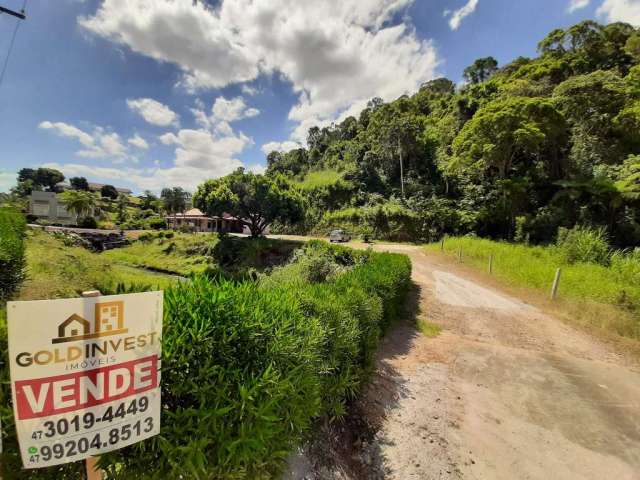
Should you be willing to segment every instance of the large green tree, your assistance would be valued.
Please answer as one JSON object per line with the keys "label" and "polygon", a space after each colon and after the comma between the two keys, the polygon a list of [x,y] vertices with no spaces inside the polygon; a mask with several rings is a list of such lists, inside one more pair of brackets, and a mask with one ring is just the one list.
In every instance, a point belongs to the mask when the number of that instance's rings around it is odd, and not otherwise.
{"label": "large green tree", "polygon": [[240,168],[231,174],[221,178],[207,181],[199,186],[193,198],[194,205],[209,214],[220,216],[224,213],[228,213],[236,217],[249,228],[253,237],[262,235],[267,226],[276,221],[284,223],[301,221],[304,213],[302,197],[298,191],[287,181],[281,176],[273,177],[251,173]]}

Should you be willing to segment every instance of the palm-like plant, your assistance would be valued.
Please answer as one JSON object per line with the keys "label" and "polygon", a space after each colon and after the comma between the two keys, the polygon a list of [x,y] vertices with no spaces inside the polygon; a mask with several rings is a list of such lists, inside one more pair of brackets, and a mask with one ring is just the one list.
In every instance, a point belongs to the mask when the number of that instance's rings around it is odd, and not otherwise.
{"label": "palm-like plant", "polygon": [[60,195],[62,201],[65,205],[68,211],[75,214],[77,223],[78,218],[87,216],[91,214],[96,206],[96,197],[90,192],[75,190],[71,190],[65,192]]}

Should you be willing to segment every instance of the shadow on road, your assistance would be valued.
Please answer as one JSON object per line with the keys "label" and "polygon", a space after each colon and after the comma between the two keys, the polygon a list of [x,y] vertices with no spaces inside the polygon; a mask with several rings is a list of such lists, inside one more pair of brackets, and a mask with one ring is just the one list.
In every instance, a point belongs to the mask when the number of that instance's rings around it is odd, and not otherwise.
{"label": "shadow on road", "polygon": [[314,435],[314,441],[305,449],[313,469],[313,473],[306,472],[306,477],[314,479],[342,478],[372,480],[385,478],[385,469],[377,434],[382,427],[385,418],[397,408],[400,400],[408,394],[402,377],[392,365],[391,360],[405,356],[410,350],[414,339],[420,334],[416,327],[420,312],[421,287],[412,282],[407,298],[403,315],[388,330],[376,357],[375,366],[368,383],[362,387],[359,396],[348,405],[347,414],[344,418],[331,422],[325,421],[320,427],[320,432]]}

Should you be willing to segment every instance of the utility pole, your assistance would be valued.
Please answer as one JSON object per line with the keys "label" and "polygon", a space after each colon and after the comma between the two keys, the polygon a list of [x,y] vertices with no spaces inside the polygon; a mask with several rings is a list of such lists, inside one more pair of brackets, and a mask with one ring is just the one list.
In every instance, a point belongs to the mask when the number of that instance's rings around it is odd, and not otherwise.
{"label": "utility pole", "polygon": [[398,148],[400,160],[400,170],[401,190],[401,194],[403,199],[405,198],[404,189],[403,168],[403,162],[402,147],[399,139],[398,141]]}
{"label": "utility pole", "polygon": [[[0,85],[2,84],[6,71],[11,53],[12,52],[17,32],[21,22],[17,20],[9,46],[9,48],[0,71]],[[5,7],[0,6],[0,14],[4,13],[17,18],[20,20],[26,20],[25,9],[27,0],[24,0],[22,8],[20,12],[9,9]]]}
{"label": "utility pole", "polygon": [[9,9],[5,7],[0,6],[0,13],[10,14],[8,15],[14,16],[22,20],[26,20],[26,16],[23,9],[21,12],[14,11]]}

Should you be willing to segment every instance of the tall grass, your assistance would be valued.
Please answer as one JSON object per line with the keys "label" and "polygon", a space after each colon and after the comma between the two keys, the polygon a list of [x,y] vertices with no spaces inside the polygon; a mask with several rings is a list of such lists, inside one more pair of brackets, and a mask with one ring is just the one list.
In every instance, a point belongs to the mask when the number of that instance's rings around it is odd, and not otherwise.
{"label": "tall grass", "polygon": [[12,209],[4,207],[0,207],[0,301],[9,298],[16,290],[24,279],[25,259],[25,253],[24,238],[26,223],[23,215]]}
{"label": "tall grass", "polygon": [[[607,256],[608,266],[595,263],[577,262],[574,257],[568,258],[563,245],[543,247],[499,242],[471,237],[452,237],[444,239],[444,252],[451,256],[458,256],[461,249],[463,262],[488,271],[489,257],[493,254],[493,274],[500,279],[512,285],[533,288],[545,293],[550,291],[557,268],[562,268],[562,272],[558,292],[559,297],[568,300],[595,302],[615,307],[619,315],[628,319],[620,322],[609,322],[619,335],[640,339],[640,252],[630,253],[617,252]],[[427,250],[438,251],[441,247],[440,242],[426,245]],[[598,258],[602,258],[602,252],[597,251]]]}
{"label": "tall grass", "polygon": [[172,238],[152,238],[137,241],[126,247],[106,251],[100,255],[112,262],[186,276],[191,274],[204,272],[212,260],[213,249],[218,241],[218,236],[214,234],[177,234]]}
{"label": "tall grass", "polygon": [[314,171],[310,172],[299,182],[296,184],[303,190],[313,190],[322,187],[329,186],[334,184],[343,178],[343,174],[334,170],[326,169],[327,170]]}

